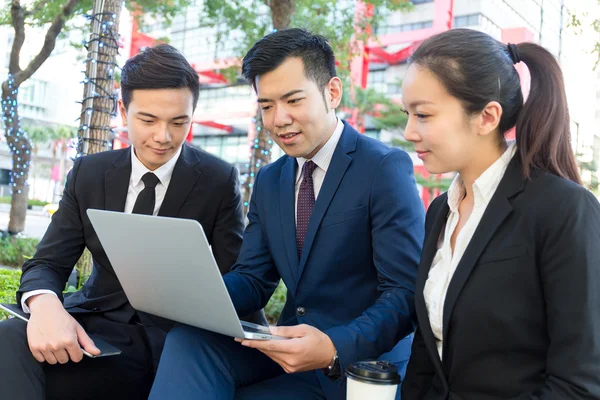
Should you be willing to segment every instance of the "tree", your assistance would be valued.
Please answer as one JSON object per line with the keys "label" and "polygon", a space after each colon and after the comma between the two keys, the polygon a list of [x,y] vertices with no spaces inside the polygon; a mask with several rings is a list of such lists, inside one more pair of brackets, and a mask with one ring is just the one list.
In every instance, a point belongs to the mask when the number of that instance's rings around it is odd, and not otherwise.
{"label": "tree", "polygon": [[[568,27],[573,28],[576,34],[582,34],[584,30],[590,28],[597,33],[597,39],[590,50],[591,53],[597,56],[595,65],[596,69],[600,63],[600,14],[596,13],[591,16],[586,12],[579,14],[576,12],[569,15]],[[597,0],[598,7],[600,7],[600,0]]]}
{"label": "tree", "polygon": [[117,69],[116,58],[119,46],[119,38],[118,27],[122,4],[121,0],[95,0],[92,13],[89,17],[91,24],[90,38],[87,44],[86,75],[84,82],[84,92],[78,137],[78,155],[87,155],[111,149],[112,145],[107,135],[111,132],[110,123],[111,116],[116,114],[118,97],[114,90],[115,73]]}
{"label": "tree", "polygon": [[[52,149],[52,155],[51,170],[55,167],[57,158],[58,148],[61,148],[61,156],[60,160],[61,172],[59,182],[63,180],[66,162],[67,151],[67,144],[68,140],[74,138],[75,134],[75,130],[73,127],[61,125],[58,125],[53,127],[39,126],[31,126],[25,128],[32,144],[33,169],[31,175],[33,181],[37,177],[36,172],[38,165],[37,158],[39,146],[43,144],[51,143]],[[36,187],[33,183],[30,187]]]}
{"label": "tree", "polygon": [[369,116],[373,117],[374,126],[378,129],[398,130],[402,131],[406,125],[407,117],[400,103],[393,100],[385,94],[371,88],[351,87],[350,82],[346,82],[344,86],[344,92],[341,105],[346,110],[357,110],[359,116],[357,122],[360,131],[364,124],[364,117]]}
{"label": "tree", "polygon": [[[27,134],[21,127],[18,106],[18,88],[37,71],[50,55],[54,48],[57,37],[65,25],[65,21],[81,10],[77,8],[79,0],[55,1],[37,1],[27,8],[18,0],[12,0],[6,9],[0,11],[0,24],[11,24],[15,34],[10,54],[8,79],[2,83],[2,110],[5,134],[12,156],[13,166],[11,174],[12,203],[8,228],[9,233],[14,234],[23,231],[27,206],[27,201],[29,188],[27,182],[31,157],[32,144]],[[25,41],[25,25],[40,27],[48,25],[43,46],[39,52],[29,63],[25,69],[21,69],[20,60],[21,50]]]}
{"label": "tree", "polygon": [[[8,78],[2,84],[2,115],[6,138],[12,155],[13,167],[11,174],[11,184],[12,196],[10,218],[8,230],[11,234],[22,232],[24,228],[29,187],[27,183],[31,158],[32,145],[29,137],[20,124],[18,101],[18,93],[20,86],[36,72],[50,56],[55,46],[57,38],[64,29],[68,21],[92,9],[92,0],[39,0],[24,2],[12,0],[0,9],[0,25],[10,25],[14,31],[14,38],[10,54]],[[190,0],[139,0],[134,3],[126,2],[127,7],[139,7],[146,12],[164,17],[168,20],[188,4]],[[21,51],[26,39],[26,26],[45,30],[44,44],[36,56],[23,69],[21,65]]]}
{"label": "tree", "polygon": [[597,192],[600,185],[598,178],[598,169],[596,160],[583,161],[583,154],[577,153],[576,158],[577,162],[583,182],[584,186],[589,190],[595,193]]}
{"label": "tree", "polygon": [[[339,62],[338,73],[343,77],[348,75],[350,63],[358,48],[357,44],[366,42],[371,34],[370,26],[375,26],[391,11],[408,10],[413,6],[408,0],[370,0],[362,2],[366,11],[373,6],[377,13],[357,12],[356,1],[338,0],[237,0],[204,0],[201,21],[202,26],[218,27],[217,44],[221,38],[241,31],[243,35],[238,49],[240,55],[245,54],[255,42],[273,30],[281,30],[292,26],[303,27],[328,38]],[[252,152],[248,165],[248,177],[244,185],[244,205],[247,210],[254,178],[259,168],[270,161],[272,142],[268,133],[263,128],[258,108],[255,121],[256,137],[252,147]]]}

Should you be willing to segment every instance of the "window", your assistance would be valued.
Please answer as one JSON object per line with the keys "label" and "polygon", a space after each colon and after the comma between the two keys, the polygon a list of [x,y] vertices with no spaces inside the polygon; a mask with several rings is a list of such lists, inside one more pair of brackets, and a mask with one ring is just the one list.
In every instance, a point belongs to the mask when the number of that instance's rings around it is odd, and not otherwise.
{"label": "window", "polygon": [[409,31],[412,31],[422,29],[431,28],[433,25],[433,21],[421,21],[423,22],[408,23],[402,24],[386,25],[382,25],[376,28],[376,34],[378,35]]}
{"label": "window", "polygon": [[386,79],[386,72],[383,68],[382,70],[377,70],[369,71],[367,81],[367,88],[375,90],[380,93],[387,93],[387,87],[385,79]]}
{"label": "window", "polygon": [[479,25],[481,20],[482,14],[471,14],[469,15],[457,16],[454,18],[453,27],[456,28],[470,26],[475,26]]}
{"label": "window", "polygon": [[214,136],[195,136],[192,142],[193,144],[214,155],[230,163],[235,163],[248,162],[250,145],[246,133],[243,134],[220,135]]}

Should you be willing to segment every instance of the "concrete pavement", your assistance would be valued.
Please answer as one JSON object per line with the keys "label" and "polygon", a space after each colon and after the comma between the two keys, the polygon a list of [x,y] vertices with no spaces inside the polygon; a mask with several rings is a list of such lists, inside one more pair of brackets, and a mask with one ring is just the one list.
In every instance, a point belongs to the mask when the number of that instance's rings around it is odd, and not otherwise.
{"label": "concrete pavement", "polygon": [[[41,239],[45,233],[51,220],[52,219],[44,214],[41,207],[36,207],[32,210],[28,210],[26,218],[24,234],[28,237]],[[7,230],[10,216],[10,204],[0,204],[0,230]]]}

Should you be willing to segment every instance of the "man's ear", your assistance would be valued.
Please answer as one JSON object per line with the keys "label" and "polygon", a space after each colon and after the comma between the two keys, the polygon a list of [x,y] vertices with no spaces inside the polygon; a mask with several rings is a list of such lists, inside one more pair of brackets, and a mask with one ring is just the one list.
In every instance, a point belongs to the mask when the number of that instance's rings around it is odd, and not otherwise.
{"label": "man's ear", "polygon": [[119,101],[118,99],[118,106],[119,110],[122,120],[122,124],[123,126],[127,126],[127,110],[121,98]]}
{"label": "man's ear", "polygon": [[328,99],[328,105],[329,109],[336,109],[339,105],[341,101],[342,97],[343,88],[341,80],[337,77],[333,77],[328,83],[325,88],[327,94],[326,98]]}

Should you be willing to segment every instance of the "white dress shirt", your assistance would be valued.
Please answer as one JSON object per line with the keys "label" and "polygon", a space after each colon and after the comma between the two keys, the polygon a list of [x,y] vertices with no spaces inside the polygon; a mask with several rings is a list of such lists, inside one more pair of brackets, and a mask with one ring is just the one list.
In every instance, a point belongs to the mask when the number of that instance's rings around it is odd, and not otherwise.
{"label": "white dress shirt", "polygon": [[155,188],[155,207],[152,215],[157,215],[166,194],[167,189],[170,182],[175,165],[181,153],[181,146],[176,154],[168,161],[160,167],[153,171],[151,171],[144,166],[135,155],[133,151],[131,152],[132,156],[132,169],[124,211],[126,213],[131,213],[133,209],[138,196],[145,186],[141,179],[147,172],[153,172],[160,181]]}
{"label": "white dress shirt", "polygon": [[332,135],[321,149],[309,160],[301,157],[297,158],[298,168],[296,176],[295,191],[296,217],[297,219],[297,204],[299,191],[301,183],[303,165],[308,161],[312,161],[317,165],[313,173],[313,183],[314,187],[315,201],[318,197],[321,188],[327,171],[332,159],[335,150],[339,141],[344,128],[343,122],[339,119],[337,119],[337,125]]}
{"label": "white dress shirt", "polygon": [[[154,171],[151,171],[141,163],[135,154],[132,146],[131,157],[131,163],[132,167],[124,213],[131,213],[134,207],[138,194],[146,187],[141,179],[147,172],[153,172],[160,181],[155,188],[155,207],[152,215],[157,215],[165,196],[168,186],[170,182],[175,165],[183,149],[180,147],[174,156],[166,163]],[[29,298],[36,295],[49,293],[56,295],[53,291],[49,290],[41,289],[24,293],[21,300],[21,304],[22,308],[25,313],[30,313],[30,310],[26,303]]]}
{"label": "white dress shirt", "polygon": [[516,151],[515,142],[509,142],[508,148],[491,166],[476,179],[473,185],[474,203],[472,212],[456,239],[454,251],[452,251],[451,240],[452,235],[455,230],[459,220],[459,205],[465,195],[466,191],[460,175],[456,176],[448,191],[448,203],[450,210],[443,235],[440,239],[440,244],[432,263],[424,289],[424,297],[432,330],[436,340],[437,349],[441,360],[443,344],[443,314],[444,304],[448,288],[453,275],[476,229],[510,162]]}

